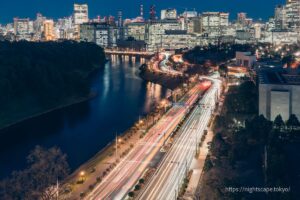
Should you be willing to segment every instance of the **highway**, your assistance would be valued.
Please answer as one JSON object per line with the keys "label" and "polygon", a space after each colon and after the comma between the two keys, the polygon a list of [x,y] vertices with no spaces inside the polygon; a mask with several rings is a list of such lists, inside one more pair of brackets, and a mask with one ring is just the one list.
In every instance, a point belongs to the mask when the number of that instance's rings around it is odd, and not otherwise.
{"label": "highway", "polygon": [[167,74],[175,76],[182,76],[183,74],[184,73],[175,70],[171,67],[166,64],[169,62],[169,57],[172,55],[168,52],[162,52],[161,54],[160,52],[158,58],[154,57],[149,61],[150,69],[156,72]]}
{"label": "highway", "polygon": [[189,169],[196,152],[196,146],[199,142],[204,131],[207,127],[212,113],[215,107],[221,86],[221,81],[215,78],[205,77],[211,81],[212,85],[208,91],[204,94],[197,107],[192,112],[180,130],[174,143],[162,161],[157,171],[145,188],[137,198],[141,200],[172,200],[177,198],[180,189]]}
{"label": "highway", "polygon": [[168,62],[171,55],[171,54],[167,52],[164,52],[160,54],[163,56],[163,60],[159,63],[160,69],[165,73],[166,73],[176,76],[181,75],[179,76],[184,75],[180,72],[175,70],[171,67],[167,65],[167,61]]}
{"label": "highway", "polygon": [[96,186],[92,192],[87,195],[85,199],[109,200],[110,199],[122,199],[128,194],[129,190],[133,187],[147,167],[158,151],[159,151],[163,144],[165,139],[171,134],[178,124],[184,117],[192,105],[195,103],[203,89],[200,86],[200,84],[198,84],[190,90],[184,97],[181,101],[185,106],[176,105],[171,108],[148,132],[144,138],[140,140],[140,142],[136,144],[127,156],[123,159],[120,162],[104,179],[100,184]]}

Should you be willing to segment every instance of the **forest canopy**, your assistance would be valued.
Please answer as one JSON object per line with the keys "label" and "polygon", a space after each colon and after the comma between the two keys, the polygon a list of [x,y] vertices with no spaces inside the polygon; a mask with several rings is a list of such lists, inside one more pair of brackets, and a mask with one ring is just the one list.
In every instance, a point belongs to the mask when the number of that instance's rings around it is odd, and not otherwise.
{"label": "forest canopy", "polygon": [[89,96],[90,92],[90,85],[89,74],[103,65],[105,61],[105,55],[103,49],[95,44],[71,41],[55,42],[28,42],[24,41],[18,42],[6,42],[0,42],[0,89],[1,93],[0,98],[0,127],[24,118],[31,115],[48,110],[61,105],[71,103],[77,99]]}

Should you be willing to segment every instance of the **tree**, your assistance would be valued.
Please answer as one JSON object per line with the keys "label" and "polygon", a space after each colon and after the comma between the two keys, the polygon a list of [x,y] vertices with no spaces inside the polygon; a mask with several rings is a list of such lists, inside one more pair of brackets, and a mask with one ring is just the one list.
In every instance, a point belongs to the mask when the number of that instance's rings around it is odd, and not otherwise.
{"label": "tree", "polygon": [[137,184],[134,189],[136,191],[140,190],[140,186],[141,185]]}
{"label": "tree", "polygon": [[283,120],[281,115],[279,115],[281,114],[277,115],[273,123],[275,127],[275,128],[280,129],[282,129],[285,125],[284,121]]}
{"label": "tree", "polygon": [[[28,168],[22,171],[13,172],[11,178],[4,180],[0,185],[5,188],[3,194],[1,194],[0,199],[23,199],[27,200],[32,199],[36,199],[49,200],[54,198],[56,194],[56,185],[58,180],[62,180],[68,175],[69,171],[69,167],[66,159],[66,155],[62,153],[60,149],[56,147],[53,147],[49,149],[45,149],[37,145],[34,150],[30,152],[30,153],[27,159],[29,166]],[[1,187],[0,191],[2,191]]]}
{"label": "tree", "polygon": [[300,125],[300,123],[296,115],[295,114],[291,114],[289,118],[286,123],[287,127],[288,127],[292,129],[296,128],[294,127],[299,127]]}
{"label": "tree", "polygon": [[[91,79],[88,75],[103,65],[106,59],[103,49],[97,45],[92,43],[81,43],[69,41],[61,42],[29,42],[22,41],[18,42],[0,42],[0,90],[2,95],[0,97],[0,127],[26,117],[26,116],[38,113],[67,103],[71,103],[78,98],[87,98],[90,94],[90,83]],[[33,110],[37,113],[32,113]]]}
{"label": "tree", "polygon": [[213,164],[211,160],[209,155],[208,155],[205,160],[204,166],[203,170],[206,172],[210,170],[213,166]]}
{"label": "tree", "polygon": [[225,64],[221,64],[219,67],[219,73],[226,77],[227,77],[228,72],[228,68]]}
{"label": "tree", "polygon": [[132,198],[133,196],[134,198],[134,192],[132,191],[128,193],[128,196]]}
{"label": "tree", "polygon": [[256,116],[256,117],[250,121],[246,120],[245,122],[246,130],[247,132],[251,133],[252,139],[257,142],[266,142],[269,136],[269,134],[272,129],[272,122],[268,121],[263,115]]}
{"label": "tree", "polygon": [[145,181],[142,177],[140,180],[139,178],[139,183],[142,184],[144,184]]}
{"label": "tree", "polygon": [[282,63],[285,65],[286,64],[288,68],[295,59],[293,55],[288,55],[282,58]]}
{"label": "tree", "polygon": [[211,144],[211,150],[212,154],[218,158],[223,157],[221,156],[226,156],[228,154],[229,146],[223,138],[221,133],[217,133],[214,137],[214,138]]}

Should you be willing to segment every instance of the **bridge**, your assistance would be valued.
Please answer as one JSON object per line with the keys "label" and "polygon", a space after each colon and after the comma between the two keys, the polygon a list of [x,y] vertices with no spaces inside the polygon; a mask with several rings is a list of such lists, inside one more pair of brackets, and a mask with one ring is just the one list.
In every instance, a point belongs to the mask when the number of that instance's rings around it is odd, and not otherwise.
{"label": "bridge", "polygon": [[105,54],[112,55],[118,55],[133,56],[150,57],[151,57],[155,54],[154,52],[144,51],[135,51],[127,50],[129,51],[123,50],[117,50],[105,49]]}

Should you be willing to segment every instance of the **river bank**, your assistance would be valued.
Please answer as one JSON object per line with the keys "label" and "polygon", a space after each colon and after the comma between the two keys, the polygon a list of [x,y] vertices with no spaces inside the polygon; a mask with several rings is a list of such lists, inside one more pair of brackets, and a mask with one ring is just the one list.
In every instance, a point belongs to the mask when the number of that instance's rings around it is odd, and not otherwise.
{"label": "river bank", "polygon": [[[133,126],[119,135],[113,140],[109,142],[106,146],[97,153],[90,159],[75,170],[67,179],[63,181],[63,186],[61,189],[62,196],[61,199],[78,199],[85,196],[94,189],[95,186],[101,182],[112,169],[117,166],[121,158],[125,157],[139,140],[144,137],[147,131],[160,119],[162,115],[166,113],[168,108],[170,104],[163,106],[159,104],[154,106],[152,110],[144,118],[140,118],[135,122]],[[157,82],[152,79],[148,79],[139,72],[140,77],[145,81],[156,83],[166,88],[175,89],[182,85],[184,81],[174,81],[169,77],[168,82],[164,82],[160,78]],[[167,98],[171,101],[172,95]],[[178,98],[179,98],[185,94],[183,92]],[[146,76],[150,78],[152,77]]]}
{"label": "river bank", "polygon": [[187,79],[183,77],[178,76],[176,77],[165,74],[164,74],[157,72],[150,71],[147,65],[145,64],[143,64],[140,68],[140,74],[141,78],[147,81],[159,84],[169,89],[173,90],[177,88],[183,84]]}
{"label": "river bank", "polygon": [[167,112],[167,107],[157,105],[149,114],[135,122],[134,125],[124,132],[119,135],[116,135],[116,138],[109,143],[95,155],[90,159],[74,171],[68,178],[64,180],[60,191],[61,195],[60,199],[78,199],[82,197],[87,195],[97,184],[101,182],[112,169],[117,166],[121,159],[127,155],[134,146],[138,142],[144,137],[146,133],[152,126],[156,124],[159,119]]}
{"label": "river bank", "polygon": [[90,98],[90,82],[89,75],[101,67],[105,64],[105,57],[103,49],[95,44],[89,43],[79,43],[70,41],[54,42],[30,42],[22,41],[10,43],[3,41],[0,46],[0,55],[3,63],[0,76],[0,90],[2,94],[0,98],[0,129],[6,127],[10,127],[27,119],[31,119],[42,114],[50,112],[75,103],[83,101]]}

